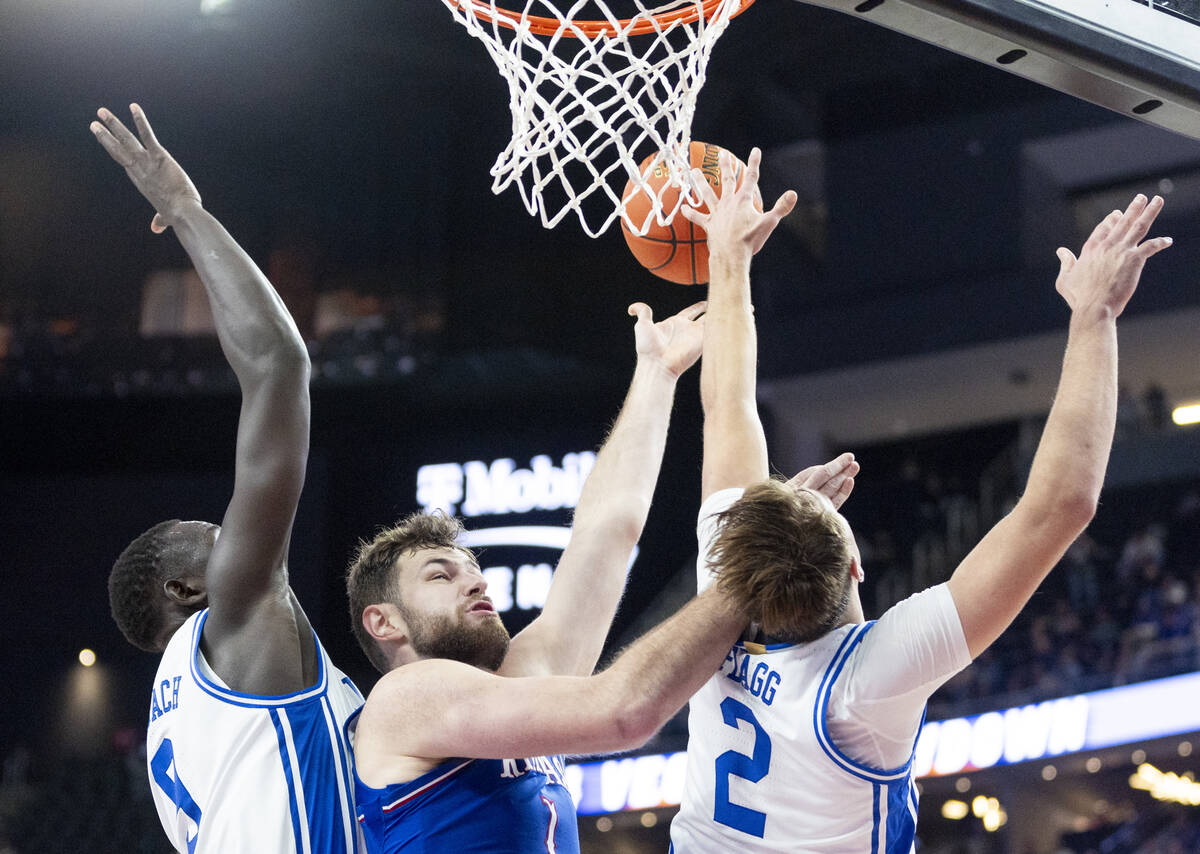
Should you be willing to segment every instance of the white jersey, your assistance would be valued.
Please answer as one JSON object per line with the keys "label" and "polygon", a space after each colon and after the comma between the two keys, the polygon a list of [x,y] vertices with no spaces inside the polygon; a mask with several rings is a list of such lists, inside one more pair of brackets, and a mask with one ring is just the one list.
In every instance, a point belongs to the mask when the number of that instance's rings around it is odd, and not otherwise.
{"label": "white jersey", "polygon": [[[814,642],[802,644],[735,644],[721,668],[690,700],[688,760],[683,801],[671,828],[672,851],[676,854],[799,852],[806,854],[907,854],[914,850],[917,796],[911,773],[912,756],[923,719],[925,701],[935,688],[971,661],[949,591],[942,585],[909,598],[876,622],[841,626]],[[709,497],[700,513],[700,587],[708,585],[707,553],[716,529],[714,517],[741,496],[741,490],[726,490]]]}
{"label": "white jersey", "polygon": [[333,666],[316,637],[319,669],[316,683],[306,690],[275,697],[249,695],[228,689],[209,668],[198,647],[207,609],[190,617],[171,638],[160,662],[151,699],[146,751],[151,788],[162,826],[176,849],[187,854],[231,854],[238,851],[259,854],[351,854],[358,849],[357,824],[353,816],[352,759],[343,729],[346,719],[363,704],[362,696],[350,680]]}

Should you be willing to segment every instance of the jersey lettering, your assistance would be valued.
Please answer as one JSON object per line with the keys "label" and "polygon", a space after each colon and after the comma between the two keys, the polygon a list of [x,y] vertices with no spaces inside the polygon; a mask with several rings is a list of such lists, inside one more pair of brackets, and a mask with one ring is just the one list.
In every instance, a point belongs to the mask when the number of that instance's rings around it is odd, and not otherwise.
{"label": "jersey lettering", "polygon": [[521,759],[501,759],[501,778],[515,778],[530,772],[538,772],[546,775],[548,783],[562,785],[565,774],[560,757],[532,757]]}
{"label": "jersey lettering", "polygon": [[178,776],[178,772],[174,767],[174,747],[170,738],[164,738],[150,763],[153,780],[183,814],[194,823],[196,830],[194,835],[189,835],[187,840],[188,854],[193,854],[197,843],[202,812]]}
{"label": "jersey lettering", "polygon": [[734,647],[727,656],[725,664],[729,669],[724,671],[726,678],[738,683],[753,696],[761,699],[764,705],[770,706],[775,698],[778,687],[781,682],[781,676],[764,660],[753,661],[753,657],[740,648]]}
{"label": "jersey lettering", "polygon": [[766,814],[731,802],[729,798],[729,776],[733,775],[753,783],[761,781],[768,774],[771,758],[771,740],[748,707],[731,697],[725,697],[720,706],[724,723],[738,730],[738,721],[744,721],[752,725],[755,731],[755,740],[750,757],[730,749],[716,758],[715,767],[716,773],[714,821],[760,839],[764,836]]}
{"label": "jersey lettering", "polygon": [[175,676],[171,679],[163,679],[156,688],[152,689],[151,722],[178,707],[179,701],[179,692],[182,676]]}
{"label": "jersey lettering", "polygon": [[558,821],[557,810],[555,802],[544,795],[539,795],[540,800],[548,809],[550,814],[548,824],[547,834],[545,841],[548,854],[556,854],[557,846],[556,847],[555,835]]}

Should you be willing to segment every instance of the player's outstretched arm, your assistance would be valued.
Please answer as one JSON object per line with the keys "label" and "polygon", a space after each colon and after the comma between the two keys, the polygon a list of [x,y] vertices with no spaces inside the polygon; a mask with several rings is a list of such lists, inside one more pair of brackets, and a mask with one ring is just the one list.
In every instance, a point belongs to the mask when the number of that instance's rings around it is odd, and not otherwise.
{"label": "player's outstretched arm", "polygon": [[685,206],[681,214],[707,231],[710,277],[701,382],[704,422],[702,481],[702,500],[720,489],[747,486],[768,477],[767,449],[756,401],[757,345],[750,291],[750,262],[784,216],[796,205],[796,193],[786,192],[767,213],[760,213],[754,206],[762,151],[755,147],[749,158],[742,186],[736,187],[730,155],[723,152],[719,164],[721,170],[720,197],[700,174],[694,182],[709,210],[707,214]]}
{"label": "player's outstretched arm", "polygon": [[[107,109],[101,109],[90,130],[156,210],[151,226],[158,233],[171,226],[197,269],[208,294],[221,347],[237,377],[243,396],[238,432],[234,492],[208,566],[206,581],[211,610],[204,634],[209,644],[244,626],[264,601],[286,602],[288,596],[284,565],[291,526],[304,478],[309,438],[309,362],[305,345],[289,313],[265,276],[222,226],[202,207],[200,197],[186,173],[158,142],[143,111],[137,104],[131,106],[137,137]],[[252,627],[261,646],[263,626]]]}
{"label": "player's outstretched arm", "polygon": [[1114,432],[1117,386],[1117,344],[1116,321],[1136,288],[1146,259],[1170,245],[1170,238],[1143,240],[1162,207],[1161,197],[1148,201],[1139,194],[1124,212],[1115,211],[1097,226],[1084,245],[1078,259],[1067,249],[1058,249],[1061,267],[1056,286],[1072,311],[1059,389],[1030,471],[1026,490],[1011,514],[995,526],[964,560],[948,582],[972,657],[983,651],[1006,629],[1068,547],[1090,522],[1098,501]]}
{"label": "player's outstretched arm", "polygon": [[661,465],[677,379],[699,359],[702,342],[705,304],[701,301],[656,324],[649,306],[638,302],[627,309],[637,319],[634,329],[637,354],[637,364],[624,405],[586,480],[575,513],[570,542],[562,554],[542,614],[514,638],[501,672],[507,676],[588,675],[594,670],[623,591],[632,551],[644,528]]}
{"label": "player's outstretched arm", "polygon": [[400,667],[381,678],[369,697],[356,730],[357,773],[370,786],[395,781],[395,768],[411,757],[436,760],[446,757],[495,758],[618,751],[642,745],[716,671],[744,626],[747,618],[713,591],[696,597],[679,612],[634,643],[605,672],[589,677],[564,676],[508,678],[447,659],[432,659]]}

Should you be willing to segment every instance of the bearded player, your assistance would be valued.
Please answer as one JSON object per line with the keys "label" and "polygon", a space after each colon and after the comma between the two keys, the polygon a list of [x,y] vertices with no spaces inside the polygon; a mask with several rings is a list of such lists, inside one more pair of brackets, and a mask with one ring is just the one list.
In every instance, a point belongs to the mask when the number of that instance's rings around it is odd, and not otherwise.
{"label": "bearded player", "polygon": [[204,207],[188,176],[158,142],[141,108],[130,106],[140,141],[109,110],[101,109],[90,130],[155,209],[152,230],[172,228],[192,260],[208,294],[221,346],[242,392],[233,493],[221,525],[173,520],[158,524],[135,539],[119,557],[108,580],[113,617],[128,640],[141,649],[163,654],[150,698],[147,746],[151,790],[164,829],[178,852],[347,853],[357,850],[349,756],[342,725],[363,700],[354,685],[332,665],[288,583],[286,560],[292,524],[304,479],[309,437],[309,362],[305,345],[283,303],[254,263]]}
{"label": "bearded player", "polygon": [[1142,242],[1163,203],[1137,196],[1125,212],[1115,211],[1094,229],[1078,257],[1061,248],[1057,288],[1072,312],[1059,389],[1020,501],[963,560],[947,583],[922,591],[888,610],[878,621],[865,621],[857,587],[865,577],[851,528],[826,496],[768,479],[766,445],[755,402],[756,338],[750,299],[749,260],[760,244],[752,198],[761,153],[753,151],[741,189],[724,180],[720,197],[698,180],[710,214],[684,209],[689,220],[707,229],[711,268],[701,381],[705,415],[698,567],[700,589],[711,586],[744,607],[761,634],[733,646],[719,670],[690,701],[687,774],[682,806],[670,829],[674,854],[737,852],[885,853],[914,851],[917,794],[912,778],[912,758],[929,695],[1000,636],[1094,514],[1113,434],[1117,381],[1116,319],[1133,295],[1145,260],[1171,243],[1165,237]]}
{"label": "bearded player", "polygon": [[[592,675],[623,587],[631,552],[641,534],[659,471],[676,380],[699,356],[702,337],[701,305],[655,325],[646,306],[634,306],[637,365],[624,406],[586,482],[577,507],[570,541],[562,556],[542,614],[510,641],[486,594],[487,586],[474,555],[457,544],[458,523],[443,516],[417,514],[365,544],[347,575],[352,621],[367,655],[383,673],[355,724],[357,804],[369,852],[487,852],[491,854],[578,853],[579,847],[574,806],[564,784],[561,754],[607,752],[641,745],[715,669],[747,622],[717,594],[702,595],[632,646],[606,672]],[[794,200],[765,215],[762,226],[769,234]],[[818,485],[836,491],[841,481]]]}

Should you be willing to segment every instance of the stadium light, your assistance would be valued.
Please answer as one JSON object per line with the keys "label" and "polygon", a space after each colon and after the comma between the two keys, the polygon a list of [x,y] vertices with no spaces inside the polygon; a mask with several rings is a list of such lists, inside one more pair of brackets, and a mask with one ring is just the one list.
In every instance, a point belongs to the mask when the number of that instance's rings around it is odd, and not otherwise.
{"label": "stadium light", "polygon": [[1156,800],[1173,802],[1185,805],[1200,806],[1200,784],[1192,778],[1190,772],[1183,776],[1170,772],[1164,773],[1151,764],[1143,763],[1129,779],[1129,784],[1132,788],[1146,791]]}
{"label": "stadium light", "polygon": [[235,12],[236,0],[201,0],[200,5],[200,11],[202,15],[226,15]]}
{"label": "stadium light", "polygon": [[1174,409],[1172,413],[1172,419],[1175,424],[1182,426],[1200,423],[1200,403],[1179,406]]}
{"label": "stadium light", "polygon": [[91,667],[97,662],[97,657],[93,650],[85,648],[78,653],[78,659],[81,665],[85,667]]}
{"label": "stadium light", "polygon": [[956,821],[965,818],[969,813],[968,805],[963,801],[955,799],[951,799],[944,802],[941,811],[942,816],[947,819]]}

